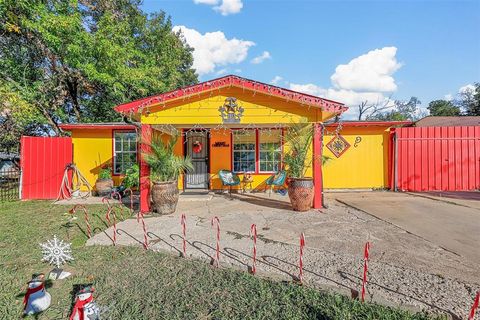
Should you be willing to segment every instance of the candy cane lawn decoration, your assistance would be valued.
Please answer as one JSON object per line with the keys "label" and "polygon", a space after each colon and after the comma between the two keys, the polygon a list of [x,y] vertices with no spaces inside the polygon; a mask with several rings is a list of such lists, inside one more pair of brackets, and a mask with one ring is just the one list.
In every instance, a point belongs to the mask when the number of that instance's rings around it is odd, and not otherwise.
{"label": "candy cane lawn decoration", "polygon": [[87,210],[85,206],[80,204],[75,205],[70,211],[73,214],[75,214],[77,208],[81,208],[84,212],[84,218],[86,223],[87,229],[87,234],[88,238],[91,238],[91,229],[89,221],[88,214]]}
{"label": "candy cane lawn decoration", "polygon": [[255,274],[256,272],[256,254],[257,250],[256,246],[257,240],[257,232],[256,225],[254,224],[251,225],[250,233],[250,237],[254,236],[253,237],[253,257],[252,270],[252,274]]}
{"label": "candy cane lawn decoration", "polygon": [[369,252],[370,248],[370,242],[366,242],[364,252],[364,262],[363,277],[362,286],[361,297],[361,301],[364,302],[366,290],[366,286],[368,269]]}
{"label": "candy cane lawn decoration", "polygon": [[140,210],[137,215],[137,223],[140,219],[141,220],[144,236],[144,241],[143,246],[146,251],[148,248],[148,239],[146,225],[144,219],[144,212],[143,214]]}
{"label": "candy cane lawn decoration", "polygon": [[123,220],[123,209],[122,211],[123,207],[122,196],[116,191],[115,190],[112,194],[112,198],[115,199],[115,194],[118,198],[118,201],[119,207],[118,207],[120,211],[121,217]]}
{"label": "candy cane lawn decoration", "polygon": [[185,214],[182,214],[181,217],[181,222],[183,238],[183,255],[186,259],[187,256],[186,255],[186,218]]}
{"label": "candy cane lawn decoration", "polygon": [[215,216],[215,217],[212,218],[211,223],[211,224],[213,227],[216,222],[217,231],[216,244],[216,257],[214,261],[215,266],[218,267],[219,267],[219,258],[220,244],[219,246],[220,238],[220,225],[219,218]]}
{"label": "candy cane lawn decoration", "polygon": [[102,203],[106,204],[107,206],[107,212],[105,216],[106,219],[108,223],[108,226],[112,225],[111,224],[110,215],[112,207],[108,198],[104,197],[102,199]]}
{"label": "candy cane lawn decoration", "polygon": [[299,282],[302,283],[303,277],[303,252],[305,244],[305,237],[303,232],[300,237],[300,248],[299,267]]}
{"label": "candy cane lawn decoration", "polygon": [[474,302],[471,309],[468,320],[474,320],[476,311],[478,309],[480,301],[480,289],[478,292],[477,290],[476,296],[474,300]]}

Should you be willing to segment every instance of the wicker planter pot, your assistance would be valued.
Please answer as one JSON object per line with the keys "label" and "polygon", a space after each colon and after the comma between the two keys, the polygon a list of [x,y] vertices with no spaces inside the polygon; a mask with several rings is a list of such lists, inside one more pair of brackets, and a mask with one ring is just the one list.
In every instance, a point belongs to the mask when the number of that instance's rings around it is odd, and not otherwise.
{"label": "wicker planter pot", "polygon": [[289,178],[288,183],[288,194],[294,211],[308,211],[312,206],[314,195],[314,186],[312,178]]}
{"label": "wicker planter pot", "polygon": [[95,188],[96,190],[98,195],[103,197],[111,194],[114,184],[112,179],[98,179],[95,184]]}
{"label": "wicker planter pot", "polygon": [[171,214],[175,212],[177,203],[178,203],[179,193],[177,181],[171,181],[167,182],[152,182],[151,194],[152,206],[153,211],[157,213],[162,215],[167,214]]}

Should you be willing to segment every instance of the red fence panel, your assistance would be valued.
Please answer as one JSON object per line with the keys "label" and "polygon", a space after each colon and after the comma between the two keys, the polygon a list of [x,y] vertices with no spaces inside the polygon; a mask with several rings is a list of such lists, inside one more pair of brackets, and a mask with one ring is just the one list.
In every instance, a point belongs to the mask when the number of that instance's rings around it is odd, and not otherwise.
{"label": "red fence panel", "polygon": [[433,191],[437,190],[452,191],[480,190],[480,127],[470,126],[463,127],[417,127],[396,128],[396,160],[394,161],[396,177],[396,185],[399,190],[406,191]]}
{"label": "red fence panel", "polygon": [[59,191],[65,168],[67,164],[72,163],[73,156],[72,147],[72,141],[70,137],[31,137],[25,136],[21,138],[22,195],[22,199],[56,199]]}

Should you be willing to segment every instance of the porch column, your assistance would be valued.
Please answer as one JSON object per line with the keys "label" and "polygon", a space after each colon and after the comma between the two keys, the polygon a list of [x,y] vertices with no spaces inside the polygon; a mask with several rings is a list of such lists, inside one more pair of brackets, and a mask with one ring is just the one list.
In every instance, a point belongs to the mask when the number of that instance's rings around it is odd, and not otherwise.
{"label": "porch column", "polygon": [[150,211],[150,203],[149,199],[150,189],[150,182],[149,177],[150,171],[148,166],[145,162],[143,158],[144,153],[150,152],[151,148],[149,146],[152,140],[152,126],[150,125],[142,124],[141,127],[140,155],[140,210],[142,213],[146,213]]}
{"label": "porch column", "polygon": [[322,167],[322,129],[319,123],[313,124],[314,128],[313,137],[313,168],[314,190],[314,195],[313,208],[318,209],[323,208],[323,195],[322,197],[323,190]]}

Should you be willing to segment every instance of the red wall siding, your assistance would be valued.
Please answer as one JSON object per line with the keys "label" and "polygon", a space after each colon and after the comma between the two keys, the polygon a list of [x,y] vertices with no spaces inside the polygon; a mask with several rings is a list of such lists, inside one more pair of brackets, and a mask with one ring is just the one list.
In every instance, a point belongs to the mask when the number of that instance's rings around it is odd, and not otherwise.
{"label": "red wall siding", "polygon": [[409,127],[396,129],[398,154],[397,161],[397,186],[399,190],[412,191],[429,191],[436,190],[463,191],[480,189],[480,127],[469,126],[467,127]]}
{"label": "red wall siding", "polygon": [[70,137],[30,137],[24,136],[21,140],[21,157],[22,179],[22,199],[56,199],[58,195],[65,168],[67,164],[72,163],[72,141]]}

